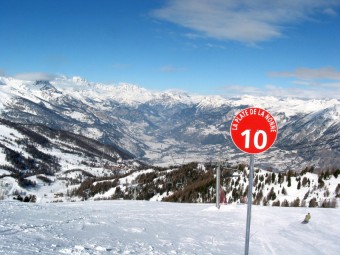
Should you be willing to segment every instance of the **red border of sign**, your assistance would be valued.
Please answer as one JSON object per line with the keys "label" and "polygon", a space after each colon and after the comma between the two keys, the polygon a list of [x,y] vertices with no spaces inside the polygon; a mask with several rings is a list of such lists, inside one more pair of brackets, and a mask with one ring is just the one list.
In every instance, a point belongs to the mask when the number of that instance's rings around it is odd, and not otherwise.
{"label": "red border of sign", "polygon": [[[242,110],[237,113],[233,119],[230,126],[230,135],[233,142],[236,147],[242,151],[249,154],[258,154],[263,152],[267,150],[275,143],[277,136],[278,131],[277,124],[274,117],[266,110],[258,107],[250,107]],[[241,132],[248,129],[252,132],[256,132],[262,130],[266,132],[266,138],[271,140],[263,149],[258,149],[257,147],[249,145],[250,148],[242,148],[246,146],[240,145],[243,138],[241,138]]]}

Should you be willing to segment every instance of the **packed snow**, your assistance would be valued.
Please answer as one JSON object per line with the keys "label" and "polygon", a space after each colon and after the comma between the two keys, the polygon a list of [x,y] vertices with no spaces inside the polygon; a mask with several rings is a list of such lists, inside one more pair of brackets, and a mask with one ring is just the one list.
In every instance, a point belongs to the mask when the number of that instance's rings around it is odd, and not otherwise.
{"label": "packed snow", "polygon": [[[238,204],[222,205],[219,211],[213,204],[182,204],[144,201],[128,201],[117,200],[113,201],[54,203],[25,203],[9,201],[0,201],[0,253],[11,254],[128,254],[148,255],[173,254],[244,254],[246,218],[247,205]],[[337,255],[340,249],[340,225],[339,221],[340,209],[302,208],[292,208],[252,206],[252,212],[249,254],[260,255],[271,254],[306,254],[310,255],[317,254]],[[309,224],[300,224],[307,212],[311,213],[312,218]]]}

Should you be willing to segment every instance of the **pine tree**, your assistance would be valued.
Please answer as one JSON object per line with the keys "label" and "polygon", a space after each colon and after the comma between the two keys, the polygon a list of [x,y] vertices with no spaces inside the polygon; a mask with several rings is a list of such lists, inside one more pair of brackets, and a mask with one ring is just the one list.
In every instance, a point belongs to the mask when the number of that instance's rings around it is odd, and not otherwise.
{"label": "pine tree", "polygon": [[284,180],[284,176],[280,173],[279,173],[278,177],[278,181],[281,185],[282,184]]}
{"label": "pine tree", "polygon": [[267,200],[275,200],[276,198],[276,194],[274,190],[274,187],[272,187],[272,188],[268,194],[267,196]]}
{"label": "pine tree", "polygon": [[248,194],[248,189],[249,185],[248,184],[243,193],[243,197],[246,197]]}
{"label": "pine tree", "polygon": [[299,179],[297,186],[298,191],[301,187],[301,183]]}
{"label": "pine tree", "polygon": [[256,196],[255,200],[260,201],[261,201],[263,197],[263,193],[261,189],[256,195]]}
{"label": "pine tree", "polygon": [[289,203],[286,198],[283,202],[282,200],[281,207],[289,207]]}
{"label": "pine tree", "polygon": [[263,182],[264,180],[264,176],[262,175],[261,174],[259,178],[260,182]]}
{"label": "pine tree", "polygon": [[258,190],[260,190],[262,186],[262,183],[259,183],[258,186]]}
{"label": "pine tree", "polygon": [[258,175],[256,175],[254,181],[254,186],[256,187],[258,183]]}
{"label": "pine tree", "polygon": [[267,175],[265,182],[265,184],[266,184],[270,185],[271,183],[271,181],[272,179],[270,175]]}
{"label": "pine tree", "polygon": [[269,203],[266,197],[264,197],[263,200],[263,206],[268,206]]}
{"label": "pine tree", "polygon": [[302,199],[306,200],[308,198],[310,191],[308,190],[304,196],[304,198]]}
{"label": "pine tree", "polygon": [[304,177],[302,181],[302,186],[305,187],[307,185],[308,181],[307,177]]}
{"label": "pine tree", "polygon": [[340,184],[338,184],[336,188],[335,193],[337,198],[340,197]]}
{"label": "pine tree", "polygon": [[274,173],[273,172],[271,178],[272,176],[272,183],[274,183],[276,178],[276,174]]}
{"label": "pine tree", "polygon": [[280,202],[281,201],[277,200],[273,202],[272,205],[272,206],[276,206],[279,207],[280,206]]}
{"label": "pine tree", "polygon": [[330,192],[328,188],[327,187],[324,193],[324,197],[329,197],[330,196]]}
{"label": "pine tree", "polygon": [[309,169],[307,168],[309,167],[305,167],[305,169],[300,172],[300,174],[301,176],[307,173]]}
{"label": "pine tree", "polygon": [[289,170],[287,174],[287,177],[295,177],[296,176],[296,172],[292,170]]}
{"label": "pine tree", "polygon": [[325,184],[323,180],[322,175],[318,178],[318,187],[319,189],[323,188]]}
{"label": "pine tree", "polygon": [[291,203],[291,207],[299,207],[300,205],[300,199],[298,197]]}
{"label": "pine tree", "polygon": [[331,174],[329,170],[327,170],[324,174],[324,180],[326,180],[330,179]]}
{"label": "pine tree", "polygon": [[317,198],[312,198],[309,203],[309,207],[318,207],[318,203],[316,199]]}
{"label": "pine tree", "polygon": [[335,178],[338,178],[338,176],[340,173],[340,169],[336,169],[338,170],[335,170],[333,174]]}
{"label": "pine tree", "polygon": [[238,191],[235,187],[232,192],[232,196],[234,201],[238,201],[237,200],[239,197]]}

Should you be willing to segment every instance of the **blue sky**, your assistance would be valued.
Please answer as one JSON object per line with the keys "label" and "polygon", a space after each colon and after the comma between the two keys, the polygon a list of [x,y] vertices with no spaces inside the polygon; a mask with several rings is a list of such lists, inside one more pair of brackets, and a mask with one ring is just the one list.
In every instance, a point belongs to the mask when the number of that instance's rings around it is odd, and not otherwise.
{"label": "blue sky", "polygon": [[0,0],[0,75],[29,79],[52,79],[57,75],[80,76],[92,82],[114,83],[127,82],[154,90],[178,89],[199,94],[217,94],[229,97],[246,94],[255,95],[322,97],[340,97],[340,0],[253,0],[174,0],[170,1],[154,0],[99,0]]}

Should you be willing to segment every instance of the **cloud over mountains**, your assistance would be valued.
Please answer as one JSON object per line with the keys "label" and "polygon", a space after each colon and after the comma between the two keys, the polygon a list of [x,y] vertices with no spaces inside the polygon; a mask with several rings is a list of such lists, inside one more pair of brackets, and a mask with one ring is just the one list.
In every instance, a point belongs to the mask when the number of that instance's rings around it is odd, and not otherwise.
{"label": "cloud over mountains", "polygon": [[169,1],[165,7],[153,11],[152,15],[157,18],[191,29],[201,36],[225,40],[237,41],[249,44],[260,42],[283,36],[284,32],[285,26],[309,20],[318,14],[330,16],[336,16],[336,12],[335,7],[340,4],[338,0],[332,1],[312,0],[306,0],[296,1],[292,0],[282,1],[269,1],[265,0],[253,1],[241,0],[237,1],[229,0],[188,0],[186,1],[178,0]]}

